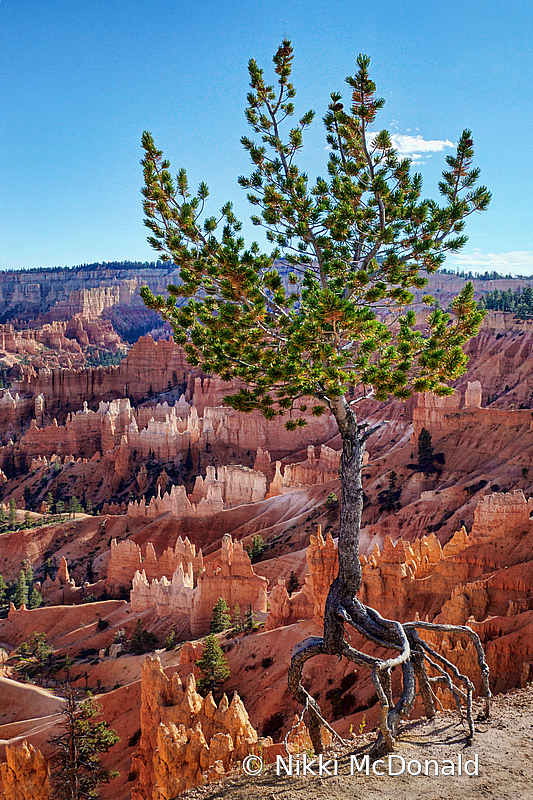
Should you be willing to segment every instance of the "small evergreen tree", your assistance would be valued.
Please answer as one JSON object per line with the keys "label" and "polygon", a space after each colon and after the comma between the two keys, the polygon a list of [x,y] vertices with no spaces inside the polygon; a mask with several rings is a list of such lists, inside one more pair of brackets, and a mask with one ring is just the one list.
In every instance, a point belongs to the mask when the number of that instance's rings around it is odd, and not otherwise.
{"label": "small evergreen tree", "polygon": [[65,693],[66,706],[63,710],[64,722],[62,726],[63,732],[52,739],[55,750],[53,761],[55,767],[52,776],[52,782],[55,800],[79,800],[98,797],[100,785],[108,782],[118,775],[117,771],[102,768],[100,764],[101,754],[106,753],[119,739],[115,730],[109,727],[106,721],[96,721],[101,712],[101,706],[96,703],[90,694],[85,701],[79,703],[75,698],[72,688],[68,686]]}
{"label": "small evergreen tree", "polygon": [[143,629],[142,621],[138,618],[134,632],[130,641],[130,651],[138,656],[146,652],[152,651],[157,648],[158,643],[157,638],[154,634]]}
{"label": "small evergreen tree", "polygon": [[244,624],[245,630],[257,630],[258,625],[257,619],[255,613],[249,605],[245,615],[245,619]]}
{"label": "small evergreen tree", "polygon": [[76,513],[82,511],[82,507],[80,501],[76,497],[72,497],[69,502],[69,507],[68,505],[69,513],[69,518],[76,519]]}
{"label": "small evergreen tree", "polygon": [[27,606],[28,604],[28,587],[25,570],[21,568],[15,587],[15,591],[13,597],[13,602],[16,608],[20,608],[23,604]]}
{"label": "small evergreen tree", "polygon": [[52,492],[48,492],[46,496],[47,511],[46,513],[50,514],[52,513],[53,505],[53,497]]}
{"label": "small evergreen tree", "polygon": [[433,463],[435,457],[433,452],[432,439],[431,435],[424,426],[418,437],[418,464],[426,476],[435,470]]}
{"label": "small evergreen tree", "polygon": [[204,697],[210,692],[215,693],[219,686],[227,680],[230,676],[230,671],[226,659],[218,641],[214,633],[212,633],[205,639],[205,644],[204,651],[201,658],[195,662],[202,674],[197,683],[198,690]]}
{"label": "small evergreen tree", "polygon": [[41,593],[32,585],[28,593],[28,608],[32,609],[40,607],[43,603],[43,598]]}
{"label": "small evergreen tree", "polygon": [[324,503],[325,507],[329,510],[336,509],[338,506],[338,498],[335,492],[330,492],[327,497]]}
{"label": "small evergreen tree", "polygon": [[165,649],[168,651],[174,650],[176,645],[176,635],[174,629],[172,629],[165,639]]}
{"label": "small evergreen tree", "polygon": [[7,516],[5,508],[3,503],[0,503],[0,523],[5,523],[7,520]]}
{"label": "small evergreen tree", "polygon": [[392,511],[400,507],[398,501],[402,490],[396,488],[397,474],[394,470],[389,475],[388,488],[384,491],[379,493],[378,498],[382,503],[380,510]]}
{"label": "small evergreen tree", "polygon": [[184,467],[187,477],[191,475],[193,468],[193,461],[191,447],[190,442],[189,444],[187,454],[184,463]]}
{"label": "small evergreen tree", "polygon": [[8,587],[8,585],[5,581],[2,575],[0,573],[0,607],[1,607],[5,604],[7,597],[6,591]]}
{"label": "small evergreen tree", "polygon": [[266,546],[263,537],[259,534],[255,534],[252,538],[252,545],[246,548],[248,554],[252,562],[252,563],[260,557],[264,551]]}
{"label": "small evergreen tree", "polygon": [[235,603],[233,610],[233,616],[232,620],[233,626],[233,633],[240,633],[244,628],[243,621],[239,604]]}
{"label": "small evergreen tree", "polygon": [[9,514],[8,523],[11,530],[14,526],[16,521],[16,506],[14,498],[10,498],[9,503]]}
{"label": "small evergreen tree", "polygon": [[214,634],[218,633],[230,627],[231,623],[230,610],[227,603],[224,599],[219,597],[213,609],[213,614],[210,628],[210,632]]}
{"label": "small evergreen tree", "polygon": [[300,588],[300,583],[294,571],[291,571],[290,574],[287,585],[287,591],[290,596]]}
{"label": "small evergreen tree", "polygon": [[34,574],[33,569],[30,562],[26,559],[23,560],[22,566],[25,572],[26,580],[28,584],[32,584],[34,580]]}
{"label": "small evergreen tree", "polygon": [[34,632],[28,642],[23,642],[15,651],[15,656],[16,660],[15,669],[19,673],[27,678],[33,678],[39,675],[39,681],[42,683],[43,670],[46,662],[52,663],[53,649],[46,641],[46,636],[44,632]]}

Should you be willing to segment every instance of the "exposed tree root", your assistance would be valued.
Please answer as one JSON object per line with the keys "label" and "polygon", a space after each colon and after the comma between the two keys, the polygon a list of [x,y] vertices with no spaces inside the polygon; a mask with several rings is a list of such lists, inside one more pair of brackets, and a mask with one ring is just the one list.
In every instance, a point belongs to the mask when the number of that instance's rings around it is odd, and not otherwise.
{"label": "exposed tree root", "polygon": [[[379,612],[362,604],[357,595],[362,583],[362,573],[359,555],[359,542],[363,497],[361,470],[366,441],[373,431],[364,423],[358,423],[354,413],[344,397],[330,398],[328,404],[337,421],[343,444],[340,466],[342,493],[338,550],[339,571],[330,588],[324,612],[324,633],[322,638],[314,637],[301,643],[294,651],[289,672],[289,686],[294,696],[309,711],[309,731],[316,753],[322,752],[321,726],[327,726],[317,703],[305,690],[301,682],[303,666],[314,655],[325,654],[344,656],[356,665],[369,668],[380,705],[380,734],[376,743],[377,750],[392,750],[396,740],[399,723],[411,713],[415,701],[417,683],[427,717],[435,716],[435,695],[432,687],[440,682],[451,691],[459,711],[464,703],[470,740],[475,733],[472,709],[473,683],[458,668],[421,638],[418,631],[424,630],[466,635],[471,639],[476,650],[485,696],[485,717],[489,716],[489,670],[479,636],[467,626],[438,624],[420,621],[402,623],[384,618]],[[397,653],[386,660],[357,651],[345,639],[346,624],[379,647]],[[395,703],[393,696],[391,674],[396,667],[402,671],[401,694]]]}
{"label": "exposed tree root", "polygon": [[[399,723],[411,713],[415,700],[417,683],[427,716],[432,718],[435,714],[434,694],[431,685],[441,682],[453,693],[458,710],[462,708],[461,702],[465,703],[465,713],[470,742],[474,734],[474,723],[472,709],[473,684],[469,678],[461,673],[455,665],[439,653],[418,635],[417,629],[440,631],[468,635],[475,645],[481,671],[485,696],[485,716],[489,715],[490,706],[489,671],[479,637],[468,626],[448,625],[417,621],[402,623],[385,619],[377,612],[355,601],[357,612],[355,620],[343,605],[337,608],[337,616],[343,632],[339,645],[328,643],[328,637],[313,637],[302,642],[294,650],[289,671],[289,687],[294,695],[302,704],[309,713],[309,731],[316,754],[323,751],[321,728],[325,728],[338,737],[336,733],[324,719],[318,703],[310,696],[301,683],[303,667],[308,660],[319,654],[340,654],[357,665],[369,668],[380,704],[380,734],[376,743],[376,752],[394,749]],[[385,660],[357,651],[344,638],[343,622],[347,622],[371,641],[383,647],[399,651],[399,655]],[[393,701],[391,675],[394,667],[400,667],[402,672],[402,691],[398,701]],[[371,622],[368,633],[363,627],[361,615],[366,615]],[[452,677],[464,685],[464,691],[453,682]],[[436,673],[430,677],[427,667]],[[336,625],[336,635],[340,631]]]}

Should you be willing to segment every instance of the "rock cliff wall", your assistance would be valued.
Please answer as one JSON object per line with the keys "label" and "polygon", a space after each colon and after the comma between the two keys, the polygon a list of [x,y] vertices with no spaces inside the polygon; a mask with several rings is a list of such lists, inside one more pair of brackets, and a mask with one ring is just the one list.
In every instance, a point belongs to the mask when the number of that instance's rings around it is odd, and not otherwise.
{"label": "rock cliff wall", "polygon": [[154,609],[159,617],[163,617],[172,614],[184,615],[189,616],[192,610],[194,590],[193,568],[190,561],[186,572],[181,563],[177,567],[170,582],[164,575],[160,580],[154,579],[150,584],[147,579],[145,571],[135,573],[133,578],[130,599],[132,611],[137,612],[142,612],[149,609]]}
{"label": "rock cliff wall", "polygon": [[47,322],[63,319],[69,319],[75,314],[81,313],[93,317],[114,306],[144,308],[139,292],[141,286],[147,285],[157,294],[164,293],[167,285],[180,279],[174,265],[154,266],[142,266],[119,269],[112,269],[103,265],[92,270],[79,268],[53,270],[4,272],[0,273],[0,319],[4,321],[16,316],[25,320],[41,317]]}
{"label": "rock cliff wall", "polygon": [[[221,550],[198,576],[196,588],[194,584],[195,571],[191,562],[186,565],[179,563],[170,580],[165,577],[149,581],[144,569],[135,573],[132,584],[131,597],[132,610],[138,612],[154,610],[159,618],[173,613],[188,616],[191,635],[196,638],[209,632],[213,609],[219,598],[225,599],[231,611],[237,603],[244,614],[249,608],[255,612],[265,612],[267,608],[267,591],[268,581],[254,572],[249,556],[240,542],[233,542],[230,534],[223,537]],[[115,552],[121,546],[116,544]]]}
{"label": "rock cliff wall", "polygon": [[172,485],[170,492],[161,496],[161,491],[147,503],[140,501],[133,501],[128,504],[127,515],[133,517],[144,516],[154,518],[164,513],[170,513],[177,518],[184,517],[201,518],[218,513],[224,509],[247,503],[258,502],[266,498],[266,477],[261,473],[245,467],[232,465],[233,466],[207,467],[207,474],[205,480],[198,476],[192,495],[188,497],[184,486]]}
{"label": "rock cliff wall", "polygon": [[135,402],[166,390],[168,386],[182,383],[190,369],[187,364],[184,352],[171,340],[154,342],[151,336],[143,336],[130,349],[127,356],[116,366],[70,370],[66,369],[56,370],[40,369],[37,374],[34,370],[29,370],[16,388],[22,394],[43,395],[48,415],[58,415],[66,410],[81,408],[84,402],[94,405],[99,402],[121,397],[131,397]]}
{"label": "rock cliff wall", "polygon": [[121,588],[128,587],[137,572],[144,573],[146,581],[161,580],[163,577],[170,580],[180,565],[186,574],[191,566],[194,576],[198,575],[203,569],[203,558],[201,549],[198,553],[187,537],[183,540],[179,535],[174,548],[166,548],[158,559],[153,546],[149,541],[143,549],[131,540],[117,542],[114,538],[111,542],[111,552],[106,581],[106,588],[110,591],[116,591]]}
{"label": "rock cliff wall", "polygon": [[508,493],[494,493],[487,495],[480,500],[474,512],[474,521],[470,536],[470,544],[476,544],[500,536],[504,536],[510,532],[517,533],[529,528],[530,524],[530,516],[533,511],[533,497],[527,500],[522,490],[518,489]]}
{"label": "rock cliff wall", "polygon": [[[314,445],[309,445],[307,449],[307,457],[305,461],[282,465],[280,461],[276,462],[274,475],[269,488],[268,496],[270,497],[285,493],[299,486],[313,485],[339,479],[338,471],[340,463],[341,451],[336,451],[323,444],[320,447],[318,460],[316,457]],[[268,471],[270,460],[270,454],[266,451],[259,451],[255,462],[264,463]]]}

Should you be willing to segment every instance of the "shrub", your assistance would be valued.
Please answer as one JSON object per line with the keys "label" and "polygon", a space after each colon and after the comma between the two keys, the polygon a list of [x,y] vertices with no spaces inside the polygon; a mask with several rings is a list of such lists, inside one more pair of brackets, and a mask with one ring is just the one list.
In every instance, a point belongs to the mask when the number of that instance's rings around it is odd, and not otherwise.
{"label": "shrub", "polygon": [[334,492],[330,492],[327,497],[324,503],[325,507],[329,510],[336,508],[338,504],[338,500],[337,496]]}

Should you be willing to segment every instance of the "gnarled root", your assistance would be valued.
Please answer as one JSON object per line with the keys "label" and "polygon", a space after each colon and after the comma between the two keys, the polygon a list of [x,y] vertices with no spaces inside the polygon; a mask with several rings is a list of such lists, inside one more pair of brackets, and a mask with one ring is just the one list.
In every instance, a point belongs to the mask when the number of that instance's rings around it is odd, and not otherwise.
{"label": "gnarled root", "polygon": [[[318,704],[302,685],[301,680],[304,663],[318,654],[342,655],[355,664],[369,668],[380,704],[380,735],[376,744],[377,748],[392,750],[396,740],[399,722],[410,714],[415,701],[417,682],[427,717],[435,716],[435,696],[431,686],[441,682],[453,693],[458,710],[464,702],[470,742],[474,734],[474,725],[472,709],[473,685],[469,678],[461,673],[455,665],[439,653],[419,636],[418,630],[433,630],[467,635],[473,641],[481,671],[485,698],[485,716],[488,717],[490,703],[489,670],[479,636],[467,626],[447,625],[418,621],[401,623],[383,618],[377,611],[365,606],[356,599],[339,599],[334,583],[326,606],[324,638],[312,637],[299,644],[294,650],[289,671],[289,689],[309,713],[309,732],[316,754],[323,751],[321,728],[325,727],[338,736],[324,719]],[[345,622],[378,646],[397,651],[397,655],[385,660],[357,651],[344,638]],[[396,666],[402,669],[402,690],[400,698],[394,703],[392,693],[391,672]],[[434,674],[428,675],[428,666]]]}

